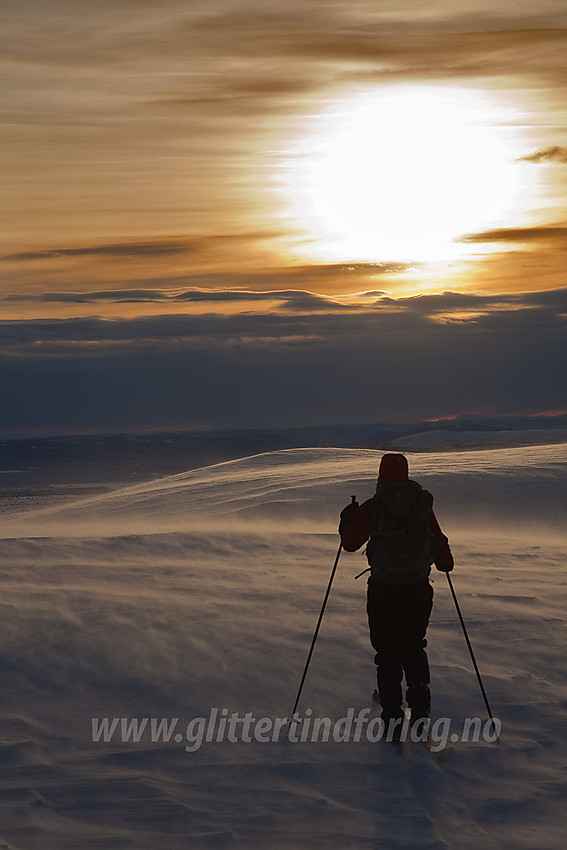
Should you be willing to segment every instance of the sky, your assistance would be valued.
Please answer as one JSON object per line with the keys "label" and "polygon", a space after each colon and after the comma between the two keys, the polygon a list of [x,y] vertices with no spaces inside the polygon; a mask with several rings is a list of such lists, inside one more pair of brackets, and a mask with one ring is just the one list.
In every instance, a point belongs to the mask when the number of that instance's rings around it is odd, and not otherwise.
{"label": "sky", "polygon": [[2,38],[4,203],[0,255],[0,434],[63,433],[191,428],[280,427],[445,418],[465,414],[552,414],[566,411],[565,356],[567,209],[567,80],[564,67],[567,15],[563,2],[423,2],[167,0],[159,4],[138,0],[6,0]]}

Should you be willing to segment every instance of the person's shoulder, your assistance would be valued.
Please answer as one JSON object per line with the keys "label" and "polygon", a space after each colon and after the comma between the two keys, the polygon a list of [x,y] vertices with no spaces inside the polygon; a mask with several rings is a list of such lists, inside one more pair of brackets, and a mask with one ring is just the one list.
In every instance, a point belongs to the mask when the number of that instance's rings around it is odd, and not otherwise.
{"label": "person's shoulder", "polygon": [[376,494],[374,494],[360,505],[360,511],[369,511],[373,509],[377,502],[376,498]]}

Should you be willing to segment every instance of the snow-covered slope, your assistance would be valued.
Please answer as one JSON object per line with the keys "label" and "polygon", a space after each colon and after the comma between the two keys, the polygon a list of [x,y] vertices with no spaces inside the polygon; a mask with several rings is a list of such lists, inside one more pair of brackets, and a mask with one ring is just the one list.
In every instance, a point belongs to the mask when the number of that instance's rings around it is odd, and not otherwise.
{"label": "snow-covered slope", "polygon": [[[434,492],[439,520],[450,537],[456,559],[454,581],[495,716],[502,721],[501,743],[460,741],[464,719],[487,716],[444,576],[434,573],[435,605],[428,637],[433,680],[433,718],[441,734],[446,720],[457,740],[439,738],[437,757],[408,741],[400,754],[384,741],[290,741],[283,731],[279,739],[216,740],[218,729],[193,752],[186,752],[188,724],[218,708],[218,717],[286,718],[291,709],[337,548],[336,515],[354,492],[361,499],[373,494],[379,453],[365,450],[310,449],[275,452],[200,469],[74,503],[3,518],[0,524],[2,727],[0,753],[4,766],[0,845],[20,850],[232,849],[239,850],[402,850],[473,850],[558,850],[564,846],[567,691],[564,678],[566,577],[564,513],[567,446],[410,455],[411,473]],[[364,581],[352,577],[366,566],[361,552],[343,553],[300,704],[302,716],[336,721],[369,707],[374,682],[373,654],[367,640]],[[171,740],[152,741],[147,731],[137,740],[92,740],[92,718],[179,720]]]}
{"label": "snow-covered slope", "polygon": [[[190,471],[84,499],[77,502],[5,517],[0,523],[0,536],[63,534],[67,535],[149,533],[228,528],[245,522],[258,526],[307,530],[336,531],[338,510],[355,494],[360,502],[374,494],[380,454],[377,450],[316,448],[271,452]],[[563,474],[567,457],[567,445],[464,452],[408,454],[411,475],[434,492],[438,514],[453,524],[466,526],[498,522],[531,527],[541,521],[548,527],[563,528],[567,498],[567,480]]]}
{"label": "snow-covered slope", "polygon": [[458,449],[465,450],[508,447],[562,444],[567,443],[567,429],[527,430],[514,430],[476,431],[436,429],[409,435],[392,440],[389,444],[389,450],[418,452],[423,451],[445,451]]}

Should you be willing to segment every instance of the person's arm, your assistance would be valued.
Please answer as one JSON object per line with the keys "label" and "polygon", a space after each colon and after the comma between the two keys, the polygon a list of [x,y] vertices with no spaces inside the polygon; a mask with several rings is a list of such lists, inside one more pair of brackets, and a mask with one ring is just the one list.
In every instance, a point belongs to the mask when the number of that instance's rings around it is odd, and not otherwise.
{"label": "person's arm", "polygon": [[372,524],[374,503],[374,499],[369,499],[360,506],[357,504],[348,505],[341,513],[341,520],[339,526],[339,531],[342,545],[345,551],[353,552],[360,548],[370,537],[372,530]]}
{"label": "person's arm", "polygon": [[453,569],[454,562],[448,539],[441,529],[433,511],[431,511],[428,519],[429,527],[435,538],[435,557],[434,562],[438,571],[449,572]]}

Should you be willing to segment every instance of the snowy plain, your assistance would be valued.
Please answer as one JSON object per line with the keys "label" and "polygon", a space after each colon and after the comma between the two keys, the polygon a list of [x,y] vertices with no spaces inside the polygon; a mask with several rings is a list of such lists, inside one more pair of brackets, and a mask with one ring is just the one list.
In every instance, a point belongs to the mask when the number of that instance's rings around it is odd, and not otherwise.
{"label": "snowy plain", "polygon": [[[374,493],[380,450],[321,448],[283,450],[225,462],[60,505],[6,515],[0,520],[2,729],[1,734],[0,848],[15,850],[153,850],[157,848],[261,850],[470,850],[558,850],[565,846],[567,777],[565,652],[567,445],[408,454],[412,476],[434,493],[436,514],[452,545],[456,563],[453,579],[493,711],[503,724],[499,743],[450,741],[435,755],[410,740],[398,748],[383,741],[275,741],[213,740],[188,753],[185,740],[92,740],[92,718],[179,719],[178,729],[216,709],[257,718],[285,718],[291,710],[338,545],[337,514],[355,493],[360,502]],[[337,720],[370,707],[375,675],[365,616],[365,578],[353,579],[366,566],[362,552],[342,555],[300,703],[300,713]],[[465,718],[487,717],[444,574],[433,572],[435,602],[429,633],[434,721],[447,717],[458,732]]]}
{"label": "snowy plain", "polygon": [[421,452],[430,450],[435,451],[500,448],[509,447],[521,447],[530,445],[559,444],[567,442],[567,430],[557,428],[544,431],[535,429],[521,430],[516,429],[493,431],[463,430],[453,431],[440,429],[424,432],[419,432],[394,439],[389,443],[389,451],[402,451]]}

